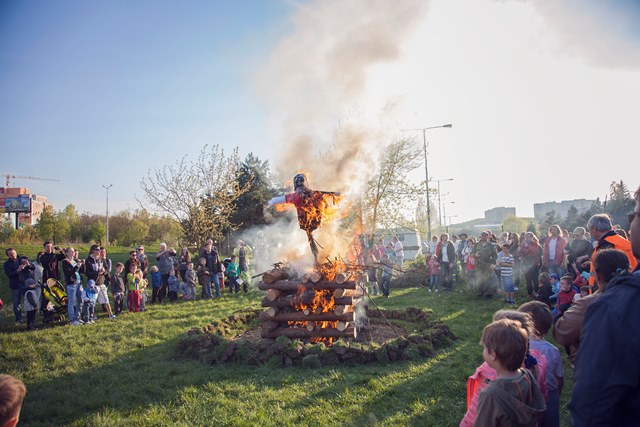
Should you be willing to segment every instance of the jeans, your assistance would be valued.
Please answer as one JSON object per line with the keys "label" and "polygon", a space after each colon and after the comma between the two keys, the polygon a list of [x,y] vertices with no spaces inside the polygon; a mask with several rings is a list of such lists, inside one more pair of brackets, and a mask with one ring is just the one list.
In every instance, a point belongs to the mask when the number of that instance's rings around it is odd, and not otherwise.
{"label": "jeans", "polygon": [[390,287],[391,275],[385,274],[384,274],[382,278],[381,288],[382,294],[386,297],[388,297],[390,292]]}
{"label": "jeans", "polygon": [[[220,280],[217,274],[213,273],[211,277],[211,281],[213,282],[215,290],[216,297],[220,297]],[[211,296],[211,287],[209,284],[209,296]]]}
{"label": "jeans", "polygon": [[78,303],[81,301],[78,297],[78,289],[82,287],[77,284],[67,284],[68,308],[68,314],[70,322],[78,321],[79,319]]}
{"label": "jeans", "polygon": [[450,264],[449,262],[441,261],[440,266],[440,282],[443,286],[445,290],[450,290],[451,288],[450,269]]}
{"label": "jeans", "polygon": [[560,265],[558,265],[550,264],[548,268],[549,268],[549,274],[556,274],[560,277],[562,277],[563,276],[565,272],[564,268]]}
{"label": "jeans", "polygon": [[83,302],[83,319],[85,323],[93,319],[94,318],[95,308],[95,302],[90,300],[86,300],[84,301]]}
{"label": "jeans", "polygon": [[558,390],[549,390],[548,394],[547,403],[547,409],[543,415],[542,424],[543,427],[556,427],[560,426],[560,406]]}
{"label": "jeans", "polygon": [[11,289],[12,295],[12,300],[13,310],[16,322],[22,322],[22,313],[21,300],[24,294],[24,290],[22,285],[17,289]]}
{"label": "jeans", "polygon": [[438,275],[436,274],[431,274],[430,277],[430,281],[429,288],[431,291],[435,287],[436,291],[438,288]]}
{"label": "jeans", "polygon": [[204,299],[208,299],[212,297],[212,290],[211,285],[212,279],[209,275],[205,280],[203,280],[201,296]]}

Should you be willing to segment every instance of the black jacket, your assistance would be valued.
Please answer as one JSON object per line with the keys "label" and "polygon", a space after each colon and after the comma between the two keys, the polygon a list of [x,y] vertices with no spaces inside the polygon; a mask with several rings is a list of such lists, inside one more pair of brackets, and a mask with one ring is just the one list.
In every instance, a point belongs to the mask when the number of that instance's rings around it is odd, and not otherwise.
{"label": "black jacket", "polygon": [[[447,241],[446,245],[446,249],[449,263],[453,263],[456,261],[455,248],[452,242],[451,241]],[[443,252],[442,244],[440,244],[440,250],[437,255],[437,257],[438,261],[442,262],[442,250]]]}
{"label": "black jacket", "polygon": [[637,426],[640,418],[640,271],[633,274],[624,274],[613,278],[609,283],[604,294],[588,308],[582,329],[580,347],[576,357],[573,392],[569,407],[576,427],[587,426]]}
{"label": "black jacket", "polygon": [[20,265],[19,258],[14,260],[9,260],[5,261],[4,266],[4,271],[7,276],[9,280],[9,285],[10,289],[20,289],[19,273],[17,270]]}

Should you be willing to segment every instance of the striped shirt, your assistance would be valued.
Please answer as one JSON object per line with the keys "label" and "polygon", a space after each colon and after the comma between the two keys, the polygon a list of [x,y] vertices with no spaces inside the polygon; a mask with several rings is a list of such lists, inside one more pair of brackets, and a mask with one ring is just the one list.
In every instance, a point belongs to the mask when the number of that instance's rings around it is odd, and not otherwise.
{"label": "striped shirt", "polygon": [[500,268],[501,277],[512,276],[513,272],[513,267],[507,267],[500,264],[502,263],[509,263],[514,264],[514,257],[510,254],[505,254],[503,251],[498,253],[497,263]]}

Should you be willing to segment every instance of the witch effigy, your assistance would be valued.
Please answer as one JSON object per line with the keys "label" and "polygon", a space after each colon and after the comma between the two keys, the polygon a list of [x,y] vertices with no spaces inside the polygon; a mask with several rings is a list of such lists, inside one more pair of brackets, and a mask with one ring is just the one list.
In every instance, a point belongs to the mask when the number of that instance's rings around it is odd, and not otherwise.
{"label": "witch effigy", "polygon": [[310,247],[316,263],[318,263],[318,245],[313,236],[313,232],[320,227],[329,202],[336,204],[340,197],[340,193],[312,190],[307,187],[306,182],[306,177],[302,174],[297,174],[294,178],[294,192],[285,195],[272,198],[269,202],[270,206],[286,203],[293,204],[296,208],[299,227],[306,232]]}

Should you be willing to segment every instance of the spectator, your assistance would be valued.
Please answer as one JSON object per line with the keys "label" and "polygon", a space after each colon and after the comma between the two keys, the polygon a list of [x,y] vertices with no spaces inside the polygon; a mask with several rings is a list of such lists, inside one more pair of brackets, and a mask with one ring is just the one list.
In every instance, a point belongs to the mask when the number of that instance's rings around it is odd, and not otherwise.
{"label": "spectator", "polygon": [[429,253],[435,255],[437,251],[437,247],[439,243],[438,238],[438,237],[434,235],[429,243]]}
{"label": "spectator", "polygon": [[[211,273],[209,271],[207,267],[207,259],[204,257],[200,257],[198,266],[196,270],[198,281],[202,288],[202,299],[208,299],[212,298],[212,294],[211,283],[212,279],[210,277]],[[219,290],[216,296],[219,297]]]}
{"label": "spectator", "polygon": [[145,254],[145,250],[144,246],[141,245],[136,248],[136,258],[138,261],[139,269],[143,274],[143,278],[147,279],[146,278],[148,272],[149,264],[147,255]]}
{"label": "spectator", "polygon": [[506,296],[505,302],[509,304],[516,304],[515,297],[515,290],[513,282],[513,273],[514,259],[510,252],[510,242],[502,243],[502,251],[497,256],[496,266],[499,267],[501,284]]}
{"label": "spectator", "polygon": [[66,257],[63,251],[62,252],[58,246],[54,247],[52,243],[48,241],[43,243],[44,253],[39,257],[38,262],[42,265],[43,269],[42,283],[44,284],[50,277],[58,281],[60,280],[59,271],[59,262],[63,261]]}
{"label": "spectator", "polygon": [[573,279],[571,275],[566,275],[561,278],[560,283],[560,288],[557,297],[557,306],[555,312],[558,315],[562,315],[571,305],[573,301],[574,297],[577,293],[575,289],[573,289],[572,284]]}
{"label": "spectator", "polygon": [[[636,269],[637,261],[632,251],[632,246],[631,242],[623,237],[618,235],[613,229],[610,217],[606,214],[596,214],[591,217],[587,223],[587,227],[591,235],[597,242],[594,248],[594,253],[600,250],[610,248],[614,248],[622,251],[627,255],[631,269]],[[591,267],[591,276],[589,282],[592,286],[595,282],[595,278],[593,275],[593,261]]]}
{"label": "spectator", "polygon": [[185,277],[185,273],[187,269],[187,264],[192,261],[191,260],[191,256],[189,252],[188,248],[184,247],[186,248],[182,248],[181,252],[178,258],[178,269],[180,278],[182,281],[186,281]]}
{"label": "spectator", "polygon": [[114,301],[115,315],[120,315],[123,310],[124,306],[123,302],[125,298],[125,284],[122,275],[123,270],[124,272],[124,264],[118,262],[114,273],[111,277],[111,288],[112,294]]}
{"label": "spectator", "polygon": [[520,306],[518,310],[527,313],[531,316],[534,324],[534,330],[530,342],[531,349],[540,351],[545,357],[547,361],[546,383],[548,395],[546,401],[547,408],[544,414],[542,422],[542,427],[559,427],[560,423],[560,397],[563,387],[564,379],[561,354],[558,348],[548,342],[544,339],[552,324],[552,315],[548,305],[538,301],[531,301]]}
{"label": "spectator", "polygon": [[440,273],[439,281],[443,286],[445,291],[451,291],[452,286],[451,279],[451,268],[453,263],[455,263],[455,248],[452,242],[448,241],[449,237],[448,233],[442,233],[440,239],[441,239],[437,249],[436,254],[439,264],[440,270],[439,275]]}
{"label": "spectator", "polygon": [[429,288],[429,292],[433,291],[438,292],[439,277],[440,271],[440,263],[435,255],[431,255],[428,261],[428,267],[430,275]]}
{"label": "spectator", "polygon": [[535,300],[542,302],[551,307],[551,303],[550,299],[553,294],[553,290],[551,286],[551,276],[545,272],[540,274],[538,283],[538,287],[536,291],[532,295]]}
{"label": "spectator", "polygon": [[129,312],[140,312],[140,281],[137,272],[139,271],[137,263],[131,263],[129,272],[127,275],[128,304]]}
{"label": "spectator", "polygon": [[476,288],[476,281],[475,274],[476,272],[475,259],[472,254],[476,241],[476,237],[472,237],[467,240],[466,247],[462,252],[464,265],[465,274],[467,279],[468,286],[472,290]]}
{"label": "spectator", "polygon": [[187,269],[185,272],[185,281],[187,293],[187,298],[182,298],[196,301],[196,275],[193,269],[193,263],[189,261],[187,265]]}
{"label": "spectator", "polygon": [[37,289],[38,283],[32,278],[30,278],[25,281],[25,287],[26,291],[24,296],[24,300],[25,310],[27,317],[27,330],[35,330],[35,325],[36,313],[40,305],[39,297],[40,293]]}
{"label": "spectator", "polygon": [[167,295],[167,289],[169,276],[169,272],[174,269],[173,258],[176,254],[175,250],[167,248],[167,243],[161,243],[159,252],[156,255],[157,266],[162,278],[162,287],[159,294],[160,296],[159,302],[161,303],[162,298]]}
{"label": "spectator", "polygon": [[564,251],[567,244],[565,239],[561,235],[561,231],[559,226],[555,224],[549,227],[549,237],[544,241],[543,264],[547,267],[550,274],[556,274],[561,277],[566,272],[564,260],[565,255]]}
{"label": "spectator", "polygon": [[21,409],[24,398],[26,394],[26,389],[22,381],[12,376],[0,374],[0,426],[5,427],[15,427],[18,423]]}
{"label": "spectator", "polygon": [[65,279],[68,302],[68,316],[72,326],[79,326],[83,324],[80,321],[80,311],[82,307],[82,301],[81,297],[82,287],[82,282],[80,274],[80,270],[84,261],[75,259],[75,251],[71,246],[65,250],[66,257],[62,262],[62,267]]}
{"label": "spectator", "polygon": [[575,364],[576,355],[580,344],[580,336],[585,315],[588,309],[602,294],[607,288],[609,282],[618,272],[629,270],[629,264],[627,256],[621,251],[614,249],[605,249],[596,253],[593,260],[594,266],[594,273],[598,288],[593,294],[582,297],[578,300],[566,311],[559,317],[555,323],[553,330],[553,336],[557,343],[564,346],[572,366]]}
{"label": "spectator", "polygon": [[152,304],[154,304],[157,300],[160,304],[162,301],[162,297],[160,294],[161,289],[163,284],[161,275],[158,270],[158,267],[155,265],[151,267],[151,272],[152,294]]}
{"label": "spectator", "polygon": [[534,234],[530,232],[527,232],[523,241],[520,242],[519,249],[519,253],[521,260],[521,267],[525,276],[525,283],[528,296],[532,296],[537,289],[539,272],[541,261],[541,255],[542,249],[537,242]]}
{"label": "spectator", "polygon": [[519,250],[519,235],[516,233],[509,233],[510,254],[513,256],[514,260],[513,273],[512,277],[513,277],[514,288],[517,292],[520,286],[520,278],[521,272]]}
{"label": "spectator", "polygon": [[102,247],[100,249],[100,257],[103,267],[103,274],[99,276],[96,282],[98,289],[97,300],[97,304],[102,305],[103,309],[107,312],[109,319],[113,319],[116,317],[113,313],[109,300],[108,295],[109,294],[107,285],[110,284],[112,265],[112,261],[108,258],[106,248]]}
{"label": "spectator", "polygon": [[216,297],[220,296],[221,279],[224,280],[222,263],[221,263],[217,249],[213,244],[212,240],[209,238],[199,256],[207,259],[206,265],[210,274],[208,279],[214,284]]}
{"label": "spectator", "polygon": [[[640,365],[637,360],[640,353],[640,297],[640,270],[636,267],[631,275],[624,271],[616,275],[607,283],[606,290],[589,308],[586,314],[582,330],[580,347],[576,359],[572,396],[569,407],[575,426],[593,425],[636,426],[640,417]],[[634,211],[629,213],[632,256],[640,258],[640,187],[634,194],[636,204]]]}
{"label": "spectator", "polygon": [[582,227],[575,227],[573,234],[574,238],[568,246],[567,266],[569,271],[575,275],[579,275],[581,272],[590,270],[584,267],[591,257],[593,250],[593,245],[585,237],[586,230]]}
{"label": "spectator", "polygon": [[252,248],[242,240],[237,240],[237,247],[233,250],[233,255],[235,255],[238,262],[239,272],[239,276],[243,283],[243,289],[246,289],[251,282],[251,276],[249,272],[250,264],[249,258],[252,252]]}
{"label": "spectator", "polygon": [[402,272],[404,258],[405,256],[402,243],[399,240],[398,236],[394,236],[393,239],[393,247],[395,254],[395,263],[397,267]]}
{"label": "spectator", "polygon": [[493,297],[496,289],[494,280],[495,276],[493,271],[497,257],[497,253],[495,248],[489,240],[489,232],[483,231],[480,235],[480,240],[475,246],[471,255],[475,258],[476,272],[476,293],[480,296],[485,296],[489,298]]}
{"label": "spectator", "polygon": [[236,262],[236,256],[232,255],[229,263],[227,267],[227,276],[229,280],[229,292],[232,293],[235,289],[235,293],[239,293],[239,287],[238,278],[240,273],[239,268]]}
{"label": "spectator", "polygon": [[388,255],[384,254],[382,260],[382,277],[381,290],[384,297],[388,298],[390,294],[390,284],[393,270],[392,263]]}

